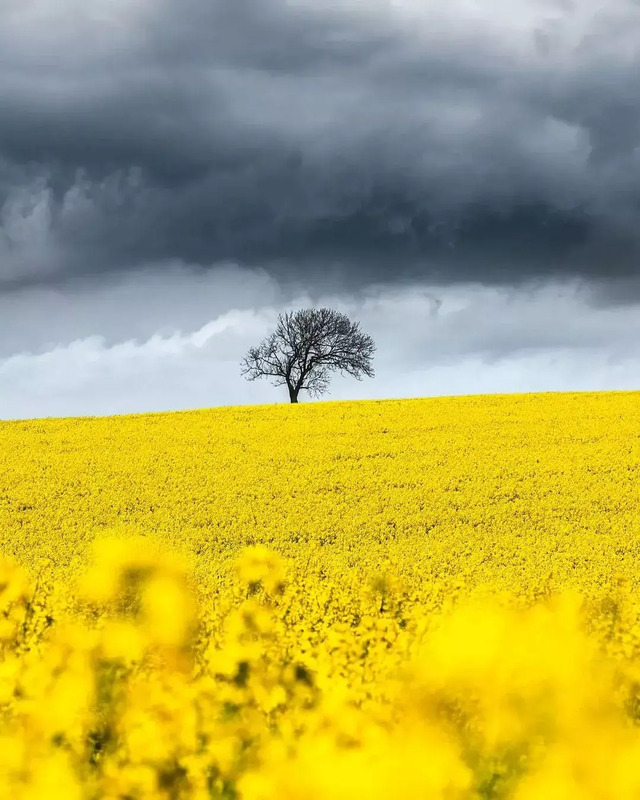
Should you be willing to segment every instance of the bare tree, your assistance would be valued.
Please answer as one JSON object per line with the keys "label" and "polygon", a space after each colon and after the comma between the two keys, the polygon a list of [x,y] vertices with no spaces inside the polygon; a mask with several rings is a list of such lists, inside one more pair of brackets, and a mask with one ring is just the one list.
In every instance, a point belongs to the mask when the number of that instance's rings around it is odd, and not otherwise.
{"label": "bare tree", "polygon": [[274,386],[287,385],[291,403],[297,403],[299,391],[304,390],[317,397],[328,391],[331,372],[338,371],[361,380],[363,375],[374,377],[371,361],[376,348],[373,339],[360,331],[359,323],[350,321],[347,316],[334,310],[322,308],[300,310],[279,315],[276,330],[257,347],[251,348],[243,360],[241,372],[250,380],[269,376]]}

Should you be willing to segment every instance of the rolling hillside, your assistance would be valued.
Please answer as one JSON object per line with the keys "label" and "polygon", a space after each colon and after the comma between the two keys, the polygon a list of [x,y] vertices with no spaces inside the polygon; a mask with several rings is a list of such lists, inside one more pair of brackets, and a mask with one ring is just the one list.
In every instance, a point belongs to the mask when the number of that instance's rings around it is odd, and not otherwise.
{"label": "rolling hillside", "polygon": [[307,800],[417,798],[476,800],[480,798],[637,798],[640,793],[640,616],[638,556],[640,545],[640,392],[469,397],[226,408],[166,414],[2,422],[0,432],[0,797],[132,800]]}

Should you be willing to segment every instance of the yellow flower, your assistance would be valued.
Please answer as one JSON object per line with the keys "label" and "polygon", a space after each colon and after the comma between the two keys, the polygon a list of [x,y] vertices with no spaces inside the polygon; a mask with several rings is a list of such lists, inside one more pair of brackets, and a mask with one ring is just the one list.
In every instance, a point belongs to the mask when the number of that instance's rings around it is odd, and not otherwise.
{"label": "yellow flower", "polygon": [[153,576],[146,584],[143,591],[143,610],[145,629],[151,641],[167,647],[179,647],[187,643],[193,630],[195,611],[191,597],[185,584],[172,575],[160,575]]}
{"label": "yellow flower", "polygon": [[30,591],[29,582],[23,569],[10,559],[4,558],[0,558],[0,611],[6,611],[14,604],[27,599]]}
{"label": "yellow flower", "polygon": [[104,658],[111,660],[121,660],[126,663],[140,661],[144,656],[146,641],[144,634],[140,627],[125,621],[114,620],[107,623],[101,631],[101,652]]}
{"label": "yellow flower", "polygon": [[36,770],[32,770],[30,779],[26,786],[21,790],[20,796],[21,800],[40,800],[47,798],[53,800],[82,800],[82,787],[71,766],[67,755],[60,750],[40,761]]}
{"label": "yellow flower", "polygon": [[269,592],[277,592],[282,589],[284,578],[284,570],[282,561],[276,553],[261,545],[245,548],[237,563],[237,570],[240,581],[251,587],[261,585]]}

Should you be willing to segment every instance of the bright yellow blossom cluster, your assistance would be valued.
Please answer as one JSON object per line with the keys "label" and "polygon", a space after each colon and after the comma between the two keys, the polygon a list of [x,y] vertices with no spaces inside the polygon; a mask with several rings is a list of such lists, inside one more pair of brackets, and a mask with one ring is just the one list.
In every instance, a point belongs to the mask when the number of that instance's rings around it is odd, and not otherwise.
{"label": "bright yellow blossom cluster", "polygon": [[143,800],[328,800],[332,798],[515,798],[635,798],[640,796],[640,604],[637,557],[640,547],[640,396],[639,392],[476,397],[244,408],[112,418],[0,422],[0,799]]}

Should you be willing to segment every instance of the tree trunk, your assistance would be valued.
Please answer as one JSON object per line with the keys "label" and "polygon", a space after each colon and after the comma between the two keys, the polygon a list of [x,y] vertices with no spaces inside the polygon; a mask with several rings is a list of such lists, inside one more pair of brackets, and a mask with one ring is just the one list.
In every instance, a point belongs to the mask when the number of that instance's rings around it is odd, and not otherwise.
{"label": "tree trunk", "polygon": [[298,403],[298,390],[294,387],[289,385],[288,387],[289,391],[290,401],[292,403]]}

